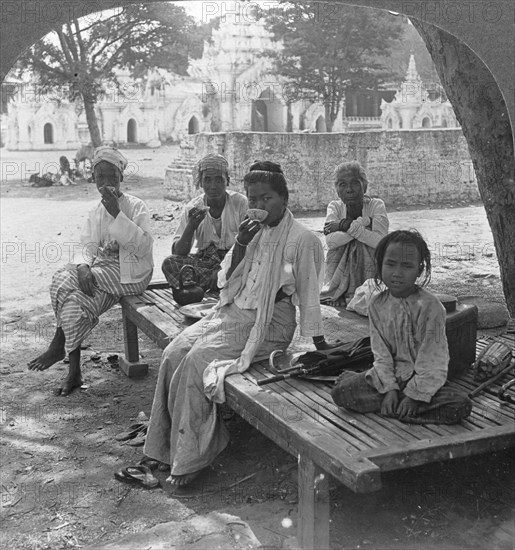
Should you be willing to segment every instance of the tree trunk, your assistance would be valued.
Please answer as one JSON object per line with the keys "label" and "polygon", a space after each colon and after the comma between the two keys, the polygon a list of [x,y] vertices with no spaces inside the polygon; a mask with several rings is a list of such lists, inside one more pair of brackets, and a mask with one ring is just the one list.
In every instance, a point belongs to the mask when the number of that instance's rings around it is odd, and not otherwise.
{"label": "tree trunk", "polygon": [[330,104],[326,103],[325,102],[324,108],[325,112],[325,116],[326,130],[328,133],[332,133],[334,122],[335,119],[332,116],[332,112]]}
{"label": "tree trunk", "polygon": [[286,132],[293,132],[293,117],[291,105],[292,105],[291,102],[287,102],[287,117],[286,128]]}
{"label": "tree trunk", "polygon": [[94,108],[95,104],[87,94],[82,94],[83,101],[86,115],[86,118],[91,138],[91,142],[95,148],[102,145],[102,140],[98,124],[98,120]]}
{"label": "tree trunk", "polygon": [[514,174],[515,166],[513,137],[506,105],[496,81],[484,63],[464,44],[451,35],[434,26],[412,19],[413,24],[423,39],[429,51],[448,98],[452,105],[467,142],[477,178],[479,191],[482,198],[492,233],[499,263],[502,283],[507,307],[511,317],[515,317],[515,190]]}

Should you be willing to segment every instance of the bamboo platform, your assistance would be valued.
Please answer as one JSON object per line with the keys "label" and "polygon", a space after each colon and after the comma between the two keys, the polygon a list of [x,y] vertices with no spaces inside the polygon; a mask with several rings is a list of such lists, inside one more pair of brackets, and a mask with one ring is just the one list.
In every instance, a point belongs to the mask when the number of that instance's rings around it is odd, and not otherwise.
{"label": "bamboo platform", "polygon": [[[361,414],[350,412],[335,405],[330,396],[330,384],[293,378],[259,387],[255,381],[271,376],[266,361],[253,364],[245,374],[229,376],[226,380],[227,404],[257,429],[299,460],[299,515],[298,538],[302,548],[329,548],[329,514],[328,473],[357,493],[380,490],[382,472],[413,467],[437,461],[446,460],[499,450],[515,445],[515,404],[499,401],[497,393],[502,384],[511,378],[508,374],[474,398],[472,414],[458,425],[408,424],[375,414]],[[179,311],[166,284],[151,286],[143,295],[125,298],[121,302],[123,313],[127,361],[139,361],[137,330],[141,330],[161,348],[165,347],[188,323]],[[330,339],[354,340],[368,334],[368,319],[348,311],[322,306],[326,333]],[[451,380],[450,384],[468,393],[478,386],[469,370],[459,377]],[[282,361],[288,361],[292,353],[313,349],[311,339],[296,337]],[[515,352],[515,335],[511,334],[502,338]],[[479,340],[476,347],[476,354],[487,344],[488,340]]]}

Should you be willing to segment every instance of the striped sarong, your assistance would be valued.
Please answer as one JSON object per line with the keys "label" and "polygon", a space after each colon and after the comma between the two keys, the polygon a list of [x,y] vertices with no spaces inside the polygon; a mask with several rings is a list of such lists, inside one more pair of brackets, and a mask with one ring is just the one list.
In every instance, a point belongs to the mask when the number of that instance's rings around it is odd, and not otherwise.
{"label": "striped sarong", "polygon": [[118,257],[98,257],[94,262],[91,269],[96,281],[95,295],[91,297],[80,290],[76,265],[70,264],[60,269],[54,274],[50,288],[51,300],[57,322],[57,327],[61,327],[65,336],[65,349],[67,353],[77,349],[98,323],[100,316],[116,304],[124,296],[141,294],[146,288],[151,279],[152,272],[143,281],[136,283],[124,284],[120,283],[120,273]]}

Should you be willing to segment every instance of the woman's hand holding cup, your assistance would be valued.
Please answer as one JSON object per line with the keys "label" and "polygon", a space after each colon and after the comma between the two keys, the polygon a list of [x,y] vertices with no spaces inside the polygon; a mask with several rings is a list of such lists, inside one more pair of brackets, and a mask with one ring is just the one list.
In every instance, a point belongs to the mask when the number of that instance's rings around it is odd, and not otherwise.
{"label": "woman's hand holding cup", "polygon": [[261,224],[255,220],[251,220],[247,218],[240,224],[238,233],[237,238],[238,243],[243,246],[247,246],[258,232],[261,228]]}

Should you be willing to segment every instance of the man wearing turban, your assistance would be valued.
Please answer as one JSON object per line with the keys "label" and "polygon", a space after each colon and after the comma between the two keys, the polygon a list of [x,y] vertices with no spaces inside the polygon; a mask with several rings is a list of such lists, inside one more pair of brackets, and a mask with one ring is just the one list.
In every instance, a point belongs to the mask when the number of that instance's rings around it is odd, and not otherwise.
{"label": "man wearing turban", "polygon": [[152,277],[153,263],[152,251],[153,241],[150,231],[150,215],[145,203],[136,197],[122,193],[120,187],[127,161],[123,154],[108,145],[95,149],[92,165],[94,180],[101,197],[100,203],[90,212],[81,235],[81,248],[76,252],[74,262],[61,268],[54,274],[50,288],[51,299],[57,323],[56,332],[47,350],[28,364],[30,370],[43,371],[69,355],[69,372],[61,387],[56,392],[65,396],[82,385],[80,362],[80,345],[98,323],[99,316],[116,304],[123,296],[140,294],[145,290]]}
{"label": "man wearing turban", "polygon": [[233,246],[238,229],[247,212],[247,199],[243,194],[227,189],[229,182],[229,172],[228,161],[221,154],[209,154],[199,161],[194,171],[194,180],[197,188],[202,188],[203,193],[188,203],[183,210],[179,224],[174,237],[170,256],[165,259],[162,265],[163,273],[172,287],[179,287],[179,272],[184,265],[190,265],[195,269],[200,285],[204,290],[217,289],[216,281],[221,262],[229,249]]}

